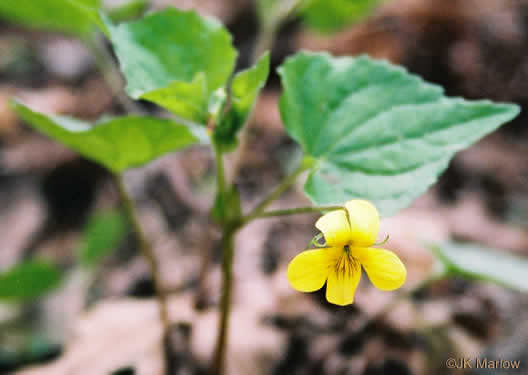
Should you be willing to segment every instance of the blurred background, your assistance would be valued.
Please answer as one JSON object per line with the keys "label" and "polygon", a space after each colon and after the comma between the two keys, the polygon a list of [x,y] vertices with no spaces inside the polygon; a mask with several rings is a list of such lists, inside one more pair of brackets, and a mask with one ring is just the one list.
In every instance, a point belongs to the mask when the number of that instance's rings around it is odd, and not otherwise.
{"label": "blurred background", "polygon": [[[77,39],[61,33],[30,29],[1,18],[0,12],[0,373],[21,375],[54,374],[156,374],[161,366],[160,329],[148,267],[138,253],[136,240],[119,211],[119,201],[108,172],[29,128],[9,109],[8,99],[17,96],[34,109],[93,120],[105,113],[123,113],[123,107],[101,73],[93,54]],[[281,84],[274,69],[299,49],[324,50],[336,55],[367,54],[406,66],[408,70],[444,87],[448,95],[518,103],[524,108],[520,117],[456,156],[435,186],[402,213],[382,221],[381,236],[391,235],[386,247],[398,253],[408,268],[407,290],[419,285],[432,272],[433,258],[422,242],[467,241],[521,256],[528,255],[528,132],[524,110],[528,102],[528,0],[387,0],[349,24],[336,18],[325,19],[316,10],[288,18],[277,33],[272,52],[272,73],[257,104],[238,183],[246,210],[251,207],[298,161],[299,150],[283,129],[277,107]],[[315,235],[315,214],[253,221],[236,239],[235,280],[228,355],[228,374],[528,374],[528,295],[490,283],[457,278],[435,282],[394,304],[394,294],[376,290],[363,276],[354,305],[341,307],[326,303],[323,290],[308,295],[291,290],[286,279],[286,265]],[[218,230],[210,228],[208,216],[214,191],[214,159],[208,148],[198,146],[163,157],[146,167],[127,172],[127,185],[138,204],[141,220],[161,262],[163,281],[170,298],[173,354],[178,374],[204,374],[213,350],[221,280]],[[248,67],[259,30],[256,6],[251,0],[153,0],[137,9],[192,8],[220,19],[233,34],[239,53],[238,68]],[[447,358],[520,359],[521,370],[447,369]],[[300,183],[274,204],[274,209],[308,205]],[[145,112],[160,113],[153,105],[138,103]],[[114,9],[125,2],[113,0],[105,4]]]}

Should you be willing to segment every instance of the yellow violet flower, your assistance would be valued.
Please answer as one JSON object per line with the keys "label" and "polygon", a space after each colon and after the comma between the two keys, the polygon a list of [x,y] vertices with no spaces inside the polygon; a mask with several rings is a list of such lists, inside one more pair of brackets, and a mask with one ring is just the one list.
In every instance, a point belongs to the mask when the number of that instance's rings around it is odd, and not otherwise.
{"label": "yellow violet flower", "polygon": [[374,286],[382,290],[393,290],[402,286],[406,278],[406,269],[398,256],[389,250],[371,247],[375,242],[378,234],[379,224],[379,216],[376,207],[369,202],[362,200],[351,200],[346,203],[343,210],[332,211],[319,218],[315,225],[323,234],[326,241],[327,248],[307,250],[297,255],[290,263],[288,269],[288,278],[291,285],[294,289],[304,292],[311,292],[320,289],[327,281],[326,297],[329,302],[341,306],[353,303],[355,291],[360,280],[362,265]]}

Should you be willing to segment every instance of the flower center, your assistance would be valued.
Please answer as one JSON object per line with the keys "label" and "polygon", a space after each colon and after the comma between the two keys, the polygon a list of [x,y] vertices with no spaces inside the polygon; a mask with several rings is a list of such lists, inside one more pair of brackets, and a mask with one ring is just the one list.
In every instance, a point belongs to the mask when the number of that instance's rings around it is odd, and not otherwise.
{"label": "flower center", "polygon": [[344,246],[344,251],[341,255],[336,261],[334,267],[335,271],[339,277],[349,278],[352,277],[353,270],[355,269],[355,265],[357,260],[352,257],[350,251],[350,247],[347,245]]}

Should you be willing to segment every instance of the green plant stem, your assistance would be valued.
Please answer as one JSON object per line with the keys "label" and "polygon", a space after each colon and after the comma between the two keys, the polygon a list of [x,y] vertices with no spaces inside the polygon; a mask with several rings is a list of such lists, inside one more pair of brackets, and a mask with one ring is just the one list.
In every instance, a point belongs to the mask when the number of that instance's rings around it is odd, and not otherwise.
{"label": "green plant stem", "polygon": [[163,347],[165,366],[165,373],[168,375],[172,373],[171,369],[172,367],[170,343],[170,320],[168,312],[168,306],[167,297],[163,290],[160,268],[152,247],[141,227],[136,210],[135,206],[131,198],[127,192],[121,175],[115,174],[114,181],[121,200],[125,209],[133,229],[137,237],[140,252],[147,262],[152,276],[159,310],[160,318],[162,325]]}
{"label": "green plant stem", "polygon": [[[212,374],[221,375],[225,374],[225,359],[227,348],[227,342],[231,302],[232,289],[234,248],[234,237],[237,227],[234,223],[222,222],[223,232],[221,241],[222,257],[222,291],[220,306],[221,309],[219,317],[217,338],[211,371]],[[212,139],[216,165],[217,189],[217,197],[225,193],[226,189],[225,172],[222,152]],[[225,211],[221,216],[226,218]]]}
{"label": "green plant stem", "polygon": [[[288,176],[265,198],[246,216],[234,222],[225,223],[221,245],[223,257],[222,269],[223,281],[222,287],[221,310],[219,320],[219,329],[212,366],[211,373],[218,375],[224,375],[225,371],[225,359],[227,348],[227,343],[233,279],[234,239],[236,232],[250,221],[261,216],[268,205],[270,204],[286,191],[295,181],[297,177],[309,168],[308,164],[303,162],[293,173]],[[313,213],[315,209],[311,207],[298,209],[307,213],[310,209]],[[288,210],[289,214],[293,214],[293,210]],[[336,206],[325,207],[328,208],[336,208]],[[221,153],[216,153],[218,162],[218,156]],[[286,214],[285,209],[282,214]]]}
{"label": "green plant stem", "polygon": [[257,216],[253,215],[251,217],[247,216],[242,218],[242,224],[244,225],[251,220],[274,217],[283,216],[312,213],[317,213],[334,210],[343,209],[343,206],[310,206],[306,207],[291,208],[289,209],[274,210],[263,212]]}
{"label": "green plant stem", "polygon": [[[297,177],[309,168],[308,164],[303,162],[295,171],[284,179],[282,183],[275,188],[261,203],[256,206],[252,212],[242,219],[238,218],[236,221],[223,223],[224,230],[221,245],[223,258],[222,265],[222,274],[223,280],[222,287],[221,308],[219,320],[219,328],[212,365],[211,373],[218,375],[224,375],[225,371],[225,358],[227,349],[229,322],[229,317],[231,309],[231,300],[233,279],[234,237],[238,229],[239,229],[255,218],[262,214],[266,207],[270,204],[286,191],[295,181]],[[225,185],[223,170],[223,166],[222,153],[215,148],[215,157],[216,155],[218,186],[219,192],[224,191]]]}
{"label": "green plant stem", "polygon": [[216,375],[225,375],[225,361],[227,346],[229,322],[231,307],[231,302],[233,278],[234,241],[234,236],[237,228],[233,227],[225,230],[221,241],[222,255],[222,286],[221,309],[219,323],[218,333],[213,361],[212,373]]}
{"label": "green plant stem", "polygon": [[[158,262],[151,246],[141,227],[135,207],[133,202],[126,190],[121,175],[114,175],[115,184],[130,221],[139,243],[140,252],[147,262],[150,272],[152,276],[157,300],[162,328],[162,343],[164,362],[164,368],[163,373],[168,375],[173,373],[172,348],[170,334],[170,320],[168,312],[167,294],[164,291],[161,279],[161,275]],[[127,113],[144,114],[144,111],[131,99],[123,92],[123,80],[112,56],[105,47],[102,42],[96,35],[83,40],[85,44],[93,54],[95,58],[95,62],[99,70],[113,95]],[[198,126],[192,122],[191,126]]]}
{"label": "green plant stem", "polygon": [[225,171],[224,167],[223,154],[215,144],[213,139],[210,141],[212,142],[215,155],[216,168],[217,194],[221,194],[225,192]]}
{"label": "green plant stem", "polygon": [[250,221],[263,215],[264,211],[271,203],[277,199],[292,185],[293,185],[299,175],[300,175],[308,169],[304,163],[296,169],[293,173],[289,175],[266,197],[247,215],[242,220],[241,226],[246,224]]}
{"label": "green plant stem", "polygon": [[[225,375],[225,359],[227,348],[227,342],[233,278],[234,242],[234,236],[237,230],[242,227],[254,218],[258,217],[268,205],[276,199],[287,189],[291,186],[299,175],[307,169],[304,165],[288,177],[243,220],[235,223],[224,223],[224,229],[222,241],[222,248],[223,260],[222,269],[223,279],[221,305],[221,309],[219,321],[219,328],[211,372],[217,375]],[[277,15],[276,20],[269,24],[265,25],[261,23],[259,30],[255,47],[252,54],[251,64],[255,64],[258,58],[266,51],[271,49],[278,29],[283,20],[299,5],[299,0],[287,0],[283,2],[286,7],[281,9],[281,13]],[[239,138],[239,146],[233,157],[230,167],[229,184],[235,183],[238,176],[246,153],[248,149],[250,126],[253,122],[253,114],[250,114],[246,124],[241,130]],[[217,187],[219,192],[224,192],[226,183],[222,153],[215,148],[215,154],[217,169]]]}

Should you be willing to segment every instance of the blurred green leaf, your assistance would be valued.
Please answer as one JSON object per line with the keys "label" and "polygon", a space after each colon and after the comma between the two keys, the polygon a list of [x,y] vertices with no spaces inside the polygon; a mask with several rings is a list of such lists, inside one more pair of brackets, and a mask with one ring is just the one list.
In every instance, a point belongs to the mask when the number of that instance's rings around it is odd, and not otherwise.
{"label": "blurred green leaf", "polygon": [[305,192],[316,205],[341,204],[350,199],[360,198],[373,201],[384,215],[391,215],[407,205],[432,185],[457,151],[462,150],[519,114],[519,106],[510,104],[495,104],[489,101],[467,101],[460,98],[446,98],[441,87],[427,83],[399,67],[363,56],[356,58],[334,58],[326,54],[301,53],[287,60],[279,70],[284,90],[280,100],[280,111],[286,130],[300,144],[307,155],[315,159],[316,163],[305,185]]}
{"label": "blurred green leaf", "polygon": [[98,263],[105,257],[114,251],[127,233],[127,222],[125,217],[119,212],[107,212],[97,214],[90,218],[84,231],[83,238],[83,243],[78,253],[78,258],[81,265],[88,266],[92,266]]}
{"label": "blurred green leaf", "polygon": [[126,116],[100,120],[93,126],[86,122],[63,116],[50,116],[35,112],[22,104],[12,101],[12,106],[22,119],[38,130],[57,141],[68,146],[85,157],[101,164],[116,173],[123,171],[127,169],[140,166],[166,153],[179,150],[199,142],[203,138],[204,128],[193,129],[194,133],[187,127],[167,119],[160,119],[152,117]]}
{"label": "blurred green leaf", "polygon": [[118,23],[126,21],[130,21],[139,18],[144,15],[150,6],[150,0],[131,0],[121,5],[107,10],[108,17],[112,20],[113,23]]}
{"label": "blurred green leaf", "polygon": [[254,105],[260,91],[265,84],[269,73],[269,53],[265,53],[257,62],[254,66],[235,75],[231,87],[231,101],[229,109],[221,118],[220,122],[216,127],[214,133],[214,139],[217,145],[221,147],[223,151],[230,151],[237,146],[237,133],[245,123]]}
{"label": "blurred green leaf", "polygon": [[0,273],[0,300],[5,300],[13,302],[25,301],[39,297],[49,292],[58,286],[62,278],[62,271],[55,265],[46,261],[40,260],[30,260],[15,266],[7,271]]}
{"label": "blurred green leaf", "polygon": [[528,291],[528,258],[513,255],[506,252],[488,248],[473,244],[447,243],[448,244],[438,245],[430,244],[429,246],[440,262],[444,264],[449,274],[461,276],[466,278],[493,282],[503,286],[524,291]]}
{"label": "blurred green leaf", "polygon": [[46,29],[81,35],[85,35],[93,29],[95,23],[99,23],[99,18],[97,12],[101,2],[100,0],[0,0],[0,17],[15,23],[19,23],[32,28]]}
{"label": "blurred green leaf", "polygon": [[145,99],[153,102],[184,118],[203,123],[206,119],[208,98],[215,90],[225,85],[233,70],[237,52],[232,46],[231,35],[219,22],[211,18],[202,17],[194,11],[183,11],[170,8],[163,11],[150,14],[141,20],[122,24],[116,26],[107,20],[107,27],[124,75],[127,82],[126,90],[130,96],[136,99]]}
{"label": "blurred green leaf", "polygon": [[330,32],[337,31],[348,25],[359,20],[369,14],[382,0],[307,0],[300,11],[302,17],[305,23],[310,27],[321,32]]}

